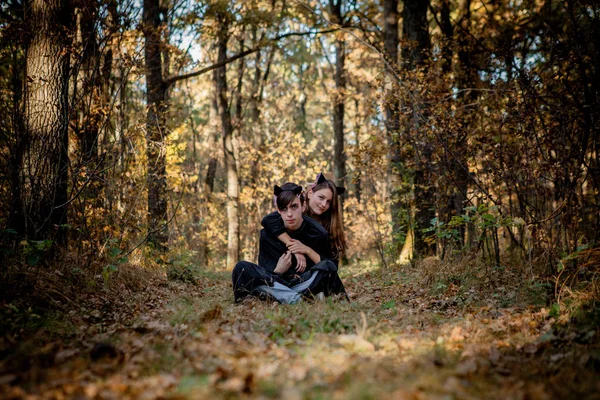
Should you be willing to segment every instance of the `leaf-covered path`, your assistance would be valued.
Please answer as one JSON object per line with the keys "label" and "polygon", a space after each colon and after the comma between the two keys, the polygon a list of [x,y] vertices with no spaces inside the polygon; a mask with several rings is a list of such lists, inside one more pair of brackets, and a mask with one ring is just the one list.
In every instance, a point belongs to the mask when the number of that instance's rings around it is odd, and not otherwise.
{"label": "leaf-covered path", "polygon": [[448,283],[424,285],[418,270],[373,270],[348,268],[341,274],[353,302],[330,301],[286,306],[250,300],[234,305],[227,272],[204,274],[197,285],[155,281],[145,289],[116,299],[100,293],[87,299],[84,305],[55,327],[45,326],[36,336],[23,343],[0,364],[0,398],[96,398],[100,399],[209,398],[361,399],[365,398],[416,399],[495,399],[597,398],[600,389],[600,352],[597,329],[561,329],[545,308],[526,305],[518,294],[495,282],[492,289]]}

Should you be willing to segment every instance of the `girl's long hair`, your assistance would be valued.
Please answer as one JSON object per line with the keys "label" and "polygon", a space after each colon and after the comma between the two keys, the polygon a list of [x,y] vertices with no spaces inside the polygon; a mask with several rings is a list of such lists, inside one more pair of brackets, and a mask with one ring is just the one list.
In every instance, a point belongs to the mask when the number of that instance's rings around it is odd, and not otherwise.
{"label": "girl's long hair", "polygon": [[310,208],[310,206],[306,207],[306,211],[305,214],[312,218],[320,221],[329,234],[329,236],[334,257],[340,260],[347,248],[347,244],[343,227],[342,214],[336,186],[331,180],[327,179],[324,183],[309,185],[309,190],[312,190],[313,196],[318,191],[325,189],[330,189],[333,195],[332,198],[331,207],[324,213],[319,216],[314,214]]}

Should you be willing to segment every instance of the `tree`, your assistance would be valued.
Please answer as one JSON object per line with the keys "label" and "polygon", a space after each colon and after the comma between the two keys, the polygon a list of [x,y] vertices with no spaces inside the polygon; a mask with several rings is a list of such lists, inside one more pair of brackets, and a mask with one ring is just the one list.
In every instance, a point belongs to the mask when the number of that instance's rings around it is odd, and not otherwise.
{"label": "tree", "polygon": [[161,20],[160,0],[144,0],[143,21],[143,30],[145,41],[146,95],[147,102],[146,135],[147,147],[146,151],[148,164],[147,171],[147,180],[148,200],[147,204],[148,230],[148,240],[158,249],[166,249],[168,238],[167,210],[166,155],[163,142],[168,133],[166,127],[165,115],[168,101],[168,88],[163,75],[163,64],[161,46],[161,28],[163,24]]}
{"label": "tree", "polygon": [[217,94],[217,101],[219,112],[221,119],[221,126],[223,134],[223,148],[225,156],[225,163],[227,174],[227,206],[228,228],[227,267],[232,269],[239,260],[239,216],[238,212],[239,204],[239,180],[233,141],[233,127],[228,99],[228,87],[225,62],[227,59],[227,46],[229,38],[229,31],[230,17],[226,10],[220,9],[215,9],[215,17],[217,25],[217,42],[218,52],[217,63],[223,63],[223,65],[217,68],[215,75]]}
{"label": "tree", "polygon": [[38,240],[50,238],[53,233],[58,233],[57,240],[64,243],[66,236],[59,230],[66,223],[68,172],[68,123],[69,117],[68,88],[70,65],[70,55],[68,50],[72,35],[73,10],[68,0],[32,0],[25,3],[25,22],[27,26],[28,41],[26,47],[26,75],[24,93],[23,131],[17,146],[20,169],[19,190],[19,198],[16,202],[16,227],[30,239]]}
{"label": "tree", "polygon": [[[336,32],[335,47],[336,60],[335,67],[335,82],[336,90],[333,101],[334,102],[333,115],[334,143],[334,159],[333,166],[336,185],[345,186],[346,174],[346,155],[344,149],[344,125],[346,85],[345,59],[346,55],[344,33],[343,31]],[[339,26],[344,26],[344,16],[342,10],[343,0],[329,0],[329,5],[332,18],[332,22]]]}
{"label": "tree", "polygon": [[[414,89],[410,97],[411,104],[408,105],[410,112],[407,129],[415,135],[416,139],[413,145],[415,154],[415,166],[413,182],[414,186],[414,200],[416,204],[416,210],[413,230],[414,240],[414,250],[417,256],[430,255],[436,250],[431,245],[426,243],[423,236],[423,229],[428,228],[435,214],[435,209],[433,186],[430,176],[431,167],[430,162],[433,151],[430,141],[423,132],[421,124],[426,118],[418,89]],[[427,14],[429,0],[405,0],[402,15],[403,24],[402,29],[403,46],[402,53],[403,67],[409,72],[414,71],[425,63],[430,47],[430,41]]]}
{"label": "tree", "polygon": [[[392,94],[386,98],[385,105],[387,139],[389,150],[388,160],[389,160],[388,172],[390,177],[388,185],[390,193],[390,208],[392,224],[392,243],[397,250],[400,243],[400,239],[403,227],[402,218],[402,204],[400,196],[400,188],[402,184],[402,163],[399,118],[400,99],[397,95]],[[395,88],[398,87],[396,80],[397,73],[398,53],[399,40],[398,23],[399,17],[397,0],[384,0],[384,56],[386,59],[386,63],[385,67],[388,72],[388,84]]]}

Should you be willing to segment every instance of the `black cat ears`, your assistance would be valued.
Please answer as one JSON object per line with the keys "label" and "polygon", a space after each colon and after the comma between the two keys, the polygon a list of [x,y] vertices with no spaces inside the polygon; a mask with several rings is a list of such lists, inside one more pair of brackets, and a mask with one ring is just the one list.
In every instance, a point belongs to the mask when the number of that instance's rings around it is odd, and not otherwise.
{"label": "black cat ears", "polygon": [[[323,173],[319,173],[317,176],[315,183],[315,185],[318,185],[326,182],[327,180]],[[346,188],[344,187],[336,186],[336,190],[338,195],[342,195],[346,190]]]}
{"label": "black cat ears", "polygon": [[297,186],[292,189],[284,190],[280,187],[277,185],[275,185],[274,188],[274,194],[275,196],[279,196],[283,191],[290,191],[296,195],[297,196],[298,196],[302,193],[302,189],[303,190],[301,186]]}

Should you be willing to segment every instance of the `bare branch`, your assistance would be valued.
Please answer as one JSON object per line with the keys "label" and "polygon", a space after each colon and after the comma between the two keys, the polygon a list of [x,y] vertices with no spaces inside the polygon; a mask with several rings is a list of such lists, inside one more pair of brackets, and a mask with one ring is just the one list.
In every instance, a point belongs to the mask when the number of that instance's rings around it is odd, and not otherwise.
{"label": "bare branch", "polygon": [[338,28],[329,29],[320,31],[292,32],[278,36],[264,43],[250,49],[245,50],[220,62],[218,62],[202,69],[185,74],[171,77],[165,80],[165,85],[170,86],[177,82],[201,75],[228,64],[241,58],[254,53],[272,43],[288,37],[297,36],[304,36],[308,35],[330,33],[339,30]]}

